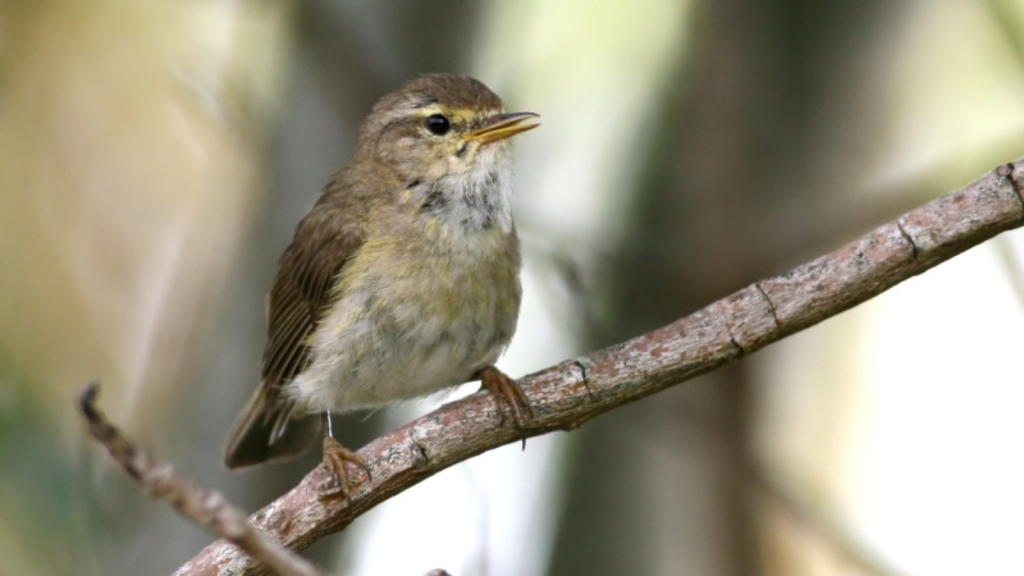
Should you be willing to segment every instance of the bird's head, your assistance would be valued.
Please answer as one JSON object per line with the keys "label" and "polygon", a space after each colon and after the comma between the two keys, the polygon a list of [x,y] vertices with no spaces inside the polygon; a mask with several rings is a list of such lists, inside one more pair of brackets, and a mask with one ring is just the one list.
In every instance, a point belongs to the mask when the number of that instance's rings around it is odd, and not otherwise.
{"label": "bird's head", "polygon": [[525,122],[538,116],[529,112],[506,113],[500,98],[482,83],[470,77],[445,74],[429,74],[407,83],[398,90],[382,98],[375,106],[361,128],[357,155],[369,155],[375,161],[390,167],[411,183],[416,181],[428,183],[463,175],[484,174],[510,162],[509,137],[536,127],[538,124]]}

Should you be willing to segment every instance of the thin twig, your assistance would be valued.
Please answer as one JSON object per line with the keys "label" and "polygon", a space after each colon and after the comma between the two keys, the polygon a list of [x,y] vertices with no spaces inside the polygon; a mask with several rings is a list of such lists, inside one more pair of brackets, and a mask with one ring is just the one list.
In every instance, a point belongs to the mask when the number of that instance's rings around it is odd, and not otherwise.
{"label": "thin twig", "polygon": [[[530,399],[534,414],[527,435],[534,436],[557,430],[570,430],[601,414],[737,360],[765,346],[844,311],[1000,233],[1024,225],[1024,205],[1017,182],[1024,182],[1024,160],[1000,167],[967,186],[931,202],[818,259],[783,274],[756,283],[674,323],[631,340],[520,379],[519,383]],[[372,478],[353,488],[350,499],[321,500],[321,489],[331,478],[321,464],[295,488],[251,517],[253,523],[295,549],[302,549],[329,534],[341,530],[362,513],[441,470],[483,452],[520,439],[520,431],[496,413],[494,399],[484,392],[451,403],[365,446],[359,454],[371,467]],[[177,572],[179,576],[259,573],[259,564],[222,542],[214,542]]]}
{"label": "thin twig", "polygon": [[204,526],[237,545],[247,553],[278,573],[287,576],[325,576],[325,572],[292,552],[253,527],[246,518],[245,512],[229,503],[221,494],[200,487],[174,470],[169,464],[157,462],[147,453],[137,448],[111,424],[95,406],[99,385],[93,382],[79,395],[77,404],[88,425],[90,434],[107,449],[110,454],[132,478],[139,482],[152,498],[163,501],[197,524]]}

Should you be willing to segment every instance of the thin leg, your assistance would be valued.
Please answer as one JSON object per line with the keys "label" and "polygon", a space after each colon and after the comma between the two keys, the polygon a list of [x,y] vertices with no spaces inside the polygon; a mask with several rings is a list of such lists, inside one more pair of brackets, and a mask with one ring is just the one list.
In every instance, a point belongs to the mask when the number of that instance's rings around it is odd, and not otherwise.
{"label": "thin leg", "polygon": [[327,433],[324,439],[322,451],[325,465],[338,481],[338,486],[327,488],[322,491],[321,497],[326,498],[343,495],[347,500],[350,496],[350,477],[345,463],[350,463],[363,470],[368,480],[372,478],[369,467],[363,459],[354,452],[346,448],[333,438],[331,415],[328,411],[324,416],[326,423]]}
{"label": "thin leg", "polygon": [[511,378],[493,366],[488,366],[477,372],[473,377],[481,379],[482,388],[487,390],[495,397],[498,407],[500,416],[503,424],[505,415],[501,408],[501,404],[507,405],[511,411],[513,419],[522,436],[522,443],[524,450],[526,441],[525,428],[526,420],[533,417],[532,409],[528,399],[515,380]]}

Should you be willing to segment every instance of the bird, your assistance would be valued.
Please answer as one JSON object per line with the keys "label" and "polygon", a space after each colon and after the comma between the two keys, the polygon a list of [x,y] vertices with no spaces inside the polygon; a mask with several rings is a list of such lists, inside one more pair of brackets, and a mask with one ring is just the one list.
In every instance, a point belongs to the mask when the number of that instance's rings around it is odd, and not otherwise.
{"label": "bird", "polygon": [[501,99],[480,81],[466,75],[424,74],[379,99],[361,125],[350,163],[332,175],[311,209],[298,224],[292,241],[282,254],[267,301],[267,341],[262,357],[260,383],[229,431],[223,461],[233,470],[302,454],[328,426],[323,439],[324,462],[336,479],[339,492],[349,497],[351,480],[346,463],[371,475],[367,462],[333,438],[331,416],[428,396],[476,379],[494,396],[502,421],[507,407],[521,433],[532,412],[528,398],[515,381],[494,366],[515,332],[521,299],[521,249],[511,209],[513,182],[510,137],[539,126],[532,112],[507,113]]}

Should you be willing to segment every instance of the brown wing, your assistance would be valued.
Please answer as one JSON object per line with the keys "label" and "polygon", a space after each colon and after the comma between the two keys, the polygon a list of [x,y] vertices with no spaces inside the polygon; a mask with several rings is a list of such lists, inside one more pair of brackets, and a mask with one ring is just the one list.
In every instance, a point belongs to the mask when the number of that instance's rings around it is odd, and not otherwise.
{"label": "brown wing", "polygon": [[309,360],[308,341],[329,305],[333,283],[344,265],[363,243],[366,234],[355,215],[332,204],[329,191],[299,224],[294,240],[281,257],[278,270],[268,301],[268,341],[263,355],[261,384],[229,434],[224,460],[230,469],[259,463],[268,460],[293,456],[305,450],[320,431],[320,420],[312,416],[297,420],[292,418],[293,405],[281,395],[282,386],[302,372]]}
{"label": "brown wing", "polygon": [[331,289],[344,264],[364,242],[362,230],[344,226],[342,214],[336,209],[315,209],[300,224],[295,239],[283,255],[268,302],[268,341],[263,355],[262,370],[263,380],[279,385],[292,379],[304,370],[308,357],[308,340],[330,303]]}

